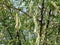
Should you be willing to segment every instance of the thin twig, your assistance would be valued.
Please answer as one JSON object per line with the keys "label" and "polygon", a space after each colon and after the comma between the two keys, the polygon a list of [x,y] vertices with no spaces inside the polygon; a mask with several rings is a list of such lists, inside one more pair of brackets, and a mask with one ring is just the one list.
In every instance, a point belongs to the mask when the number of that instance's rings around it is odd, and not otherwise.
{"label": "thin twig", "polygon": [[40,38],[42,34],[43,23],[43,19],[44,11],[44,0],[42,0],[42,4],[41,15],[41,20],[40,25],[41,23],[40,30]]}
{"label": "thin twig", "polygon": [[19,45],[23,45],[21,43],[20,35],[20,32],[18,30],[17,33],[16,37],[18,38],[19,44]]}
{"label": "thin twig", "polygon": [[7,30],[10,36],[11,41],[13,38],[13,37],[9,29],[8,30],[9,27],[7,25]]}
{"label": "thin twig", "polygon": [[13,38],[13,37],[9,30],[7,29],[8,32],[11,38],[12,40]]}
{"label": "thin twig", "polygon": [[[9,29],[8,30],[9,26],[6,24],[4,24],[4,28],[5,26],[9,34],[11,41],[13,38],[13,37]],[[5,22],[4,21],[4,23],[5,23]]]}
{"label": "thin twig", "polygon": [[47,33],[48,29],[47,31],[50,21],[50,19],[49,21],[51,14],[51,9],[50,9],[47,21],[46,29],[44,41],[43,45],[46,44],[47,45],[46,41],[47,43]]}
{"label": "thin twig", "polygon": [[[49,18],[50,20],[51,10],[52,9],[50,9],[47,21],[47,22],[46,28],[47,30],[50,22]],[[47,31],[46,29],[45,35],[46,40],[48,38],[46,37],[47,35]]]}
{"label": "thin twig", "polygon": [[[22,12],[27,16],[30,18],[34,18],[33,17],[29,15],[29,14],[25,12],[20,9],[17,8],[13,6],[10,6],[5,3],[0,3],[1,4],[5,5],[8,9],[12,9],[17,10]],[[37,19],[37,21],[41,22],[40,21],[42,20]]]}
{"label": "thin twig", "polygon": [[2,4],[8,7],[8,8],[12,8],[12,9],[20,11],[24,13],[25,15],[26,13],[26,17],[27,16],[31,18],[32,18],[30,15],[23,11],[22,10],[22,9],[17,8],[13,6],[8,5],[5,3],[0,3],[1,4]]}
{"label": "thin twig", "polygon": [[46,28],[47,29],[49,25],[49,23],[51,21],[49,21],[51,13],[51,8],[49,12],[47,23]]}

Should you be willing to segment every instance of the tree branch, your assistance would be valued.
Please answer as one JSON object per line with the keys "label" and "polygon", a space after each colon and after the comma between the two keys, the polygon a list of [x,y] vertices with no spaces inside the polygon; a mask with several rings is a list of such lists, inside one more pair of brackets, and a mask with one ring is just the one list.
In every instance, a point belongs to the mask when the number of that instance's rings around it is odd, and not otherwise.
{"label": "tree branch", "polygon": [[15,10],[21,11],[22,12],[27,16],[31,18],[32,18],[30,15],[23,11],[22,10],[22,9],[17,8],[13,6],[8,5],[5,3],[0,3],[1,4],[5,5],[7,8],[11,8]]}
{"label": "tree branch", "polygon": [[41,20],[40,25],[41,23],[40,30],[40,38],[42,34],[42,33],[43,21],[44,9],[44,0],[42,0],[42,4],[41,15]]}
{"label": "tree branch", "polygon": [[50,19],[49,21],[51,14],[51,9],[50,9],[47,21],[46,29],[44,41],[43,45],[46,44],[47,45],[46,41],[47,43],[47,33],[48,29],[47,31],[50,21]]}
{"label": "tree branch", "polygon": [[[34,18],[31,16],[27,13],[23,11],[21,10],[23,9],[19,9],[13,6],[10,6],[5,3],[0,3],[1,4],[5,5],[8,9],[12,9],[17,10],[22,12],[27,16],[30,18]],[[37,21],[41,22],[40,21],[42,20],[37,19]]]}
{"label": "tree branch", "polygon": [[18,30],[17,33],[16,37],[18,38],[19,44],[19,45],[23,45],[21,43],[20,35],[20,32]]}
{"label": "tree branch", "polygon": [[9,30],[8,31],[8,27],[7,30],[9,34],[11,39],[13,39],[13,37]]}
{"label": "tree branch", "polygon": [[50,21],[49,21],[51,13],[51,9],[50,8],[49,15],[47,21],[46,30],[48,28],[49,24]]}

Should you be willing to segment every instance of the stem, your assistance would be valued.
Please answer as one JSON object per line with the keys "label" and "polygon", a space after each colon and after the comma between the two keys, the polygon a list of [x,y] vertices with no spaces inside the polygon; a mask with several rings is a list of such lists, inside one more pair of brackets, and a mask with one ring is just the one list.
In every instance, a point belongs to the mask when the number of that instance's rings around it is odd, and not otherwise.
{"label": "stem", "polygon": [[[50,22],[51,21],[49,21],[51,13],[51,9],[50,9],[48,18],[46,28],[47,30]],[[45,38],[47,35],[47,31],[46,29]]]}
{"label": "stem", "polygon": [[[9,34],[11,41],[13,38],[13,37],[10,31],[9,30],[9,26],[6,24],[4,24],[4,28],[5,26]],[[4,23],[5,23],[5,22],[4,21]]]}
{"label": "stem", "polygon": [[47,22],[46,29],[48,28],[49,24],[50,21],[49,21],[51,13],[51,9],[50,9],[48,18]]}
{"label": "stem", "polygon": [[48,18],[46,28],[45,36],[43,45],[47,45],[46,41],[47,43],[47,33],[48,29],[47,31],[50,21],[49,18],[50,20],[51,10],[52,9],[50,9]]}
{"label": "stem", "polygon": [[44,0],[42,0],[42,5],[41,14],[41,18],[40,25],[41,23],[40,30],[40,38],[42,36],[42,32],[43,22],[41,21],[43,21],[44,9]]}
{"label": "stem", "polygon": [[8,25],[3,25],[5,26],[7,31],[9,34],[11,41],[13,38],[13,37],[9,29]]}
{"label": "stem", "polygon": [[19,43],[19,45],[23,45],[21,43],[21,39],[19,39],[20,38],[20,34],[18,30],[17,33],[16,37],[18,38],[18,39]]}
{"label": "stem", "polygon": [[30,15],[23,11],[21,10],[23,9],[16,8],[13,6],[8,5],[4,2],[2,3],[0,3],[1,4],[5,5],[7,8],[11,8],[15,10],[21,11],[22,12],[27,16],[31,18],[32,18]]}
{"label": "stem", "polygon": [[9,30],[8,31],[8,27],[7,30],[11,38],[12,40],[13,38],[13,37]]}

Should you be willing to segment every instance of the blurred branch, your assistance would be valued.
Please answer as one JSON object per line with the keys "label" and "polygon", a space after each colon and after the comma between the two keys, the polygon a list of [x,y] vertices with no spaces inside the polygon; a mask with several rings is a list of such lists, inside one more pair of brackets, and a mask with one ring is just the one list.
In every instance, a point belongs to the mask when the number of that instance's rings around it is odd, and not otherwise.
{"label": "blurred branch", "polygon": [[[48,29],[49,24],[50,22],[51,10],[52,9],[50,9],[47,21],[46,30],[47,28]],[[45,36],[46,37],[47,35],[47,29],[46,31]],[[48,38],[46,38],[46,39],[47,39]]]}
{"label": "blurred branch", "polygon": [[51,3],[56,9],[60,8],[54,3],[56,2],[51,1]]}
{"label": "blurred branch", "polygon": [[20,32],[18,30],[17,33],[16,37],[18,38],[19,44],[20,45],[22,45],[20,37]]}
{"label": "blurred branch", "polygon": [[49,24],[50,21],[49,21],[51,14],[51,9],[50,9],[47,21],[46,30],[48,28]]}
{"label": "blurred branch", "polygon": [[[48,26],[49,26],[50,20],[49,20],[51,15],[51,9],[50,8],[49,15],[48,14],[47,25],[46,26],[45,38],[44,38],[44,42],[43,45],[46,44],[47,45],[47,43],[46,43],[47,42],[47,34],[48,32],[47,32],[48,31],[47,29],[48,29]],[[46,41],[46,42],[45,41]]]}
{"label": "blurred branch", "polygon": [[[13,6],[10,6],[5,3],[0,3],[1,4],[5,5],[8,9],[12,9],[11,8],[15,10],[21,11],[22,12],[27,16],[30,18],[34,18],[31,16],[27,13],[23,11],[21,10],[23,9],[19,9]],[[37,21],[41,22],[40,21],[42,20],[37,19]]]}
{"label": "blurred branch", "polygon": [[19,41],[19,45],[21,45],[21,41],[20,36],[19,27],[18,29],[19,25],[19,17],[17,13],[16,12],[16,16],[14,17],[16,17],[15,21],[15,25],[16,33],[16,37],[18,40]]}
{"label": "blurred branch", "polygon": [[0,3],[1,4],[5,5],[6,7],[11,8],[15,10],[17,10],[23,12],[25,14],[27,14],[25,15],[31,18],[32,18],[30,15],[23,11],[22,10],[22,9],[17,8],[13,6],[11,6],[5,3]]}
{"label": "blurred branch", "polygon": [[40,30],[40,38],[42,35],[42,31],[43,25],[43,21],[44,9],[44,0],[42,0],[42,5],[41,14],[41,18],[40,25],[41,23]]}
{"label": "blurred branch", "polygon": [[9,30],[7,28],[7,30],[9,34],[11,39],[13,39],[13,37]]}
{"label": "blurred branch", "polygon": [[[21,11],[22,12],[27,16],[30,18],[34,18],[31,16],[27,13],[23,11],[22,10],[22,9],[17,8],[13,6],[10,6],[5,3],[0,3],[1,4],[5,5],[8,9],[12,9],[11,8],[15,10]],[[37,21],[41,22],[40,21],[42,20],[37,19]]]}
{"label": "blurred branch", "polygon": [[56,2],[51,1],[51,4],[56,8],[58,12],[60,12],[59,7],[54,3]]}
{"label": "blurred branch", "polygon": [[6,25],[4,21],[4,28],[5,26],[7,30],[11,39],[13,39],[13,37],[9,29],[9,26],[7,24]]}

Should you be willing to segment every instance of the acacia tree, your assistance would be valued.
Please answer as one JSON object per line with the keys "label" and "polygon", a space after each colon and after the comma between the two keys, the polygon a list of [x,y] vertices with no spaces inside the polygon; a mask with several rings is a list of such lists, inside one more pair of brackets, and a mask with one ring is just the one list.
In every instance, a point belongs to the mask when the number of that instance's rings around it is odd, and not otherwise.
{"label": "acacia tree", "polygon": [[6,45],[60,45],[60,42],[59,44],[60,40],[60,8],[59,10],[60,5],[60,1],[58,0],[1,0],[0,3],[0,45],[3,45],[1,44]]}

